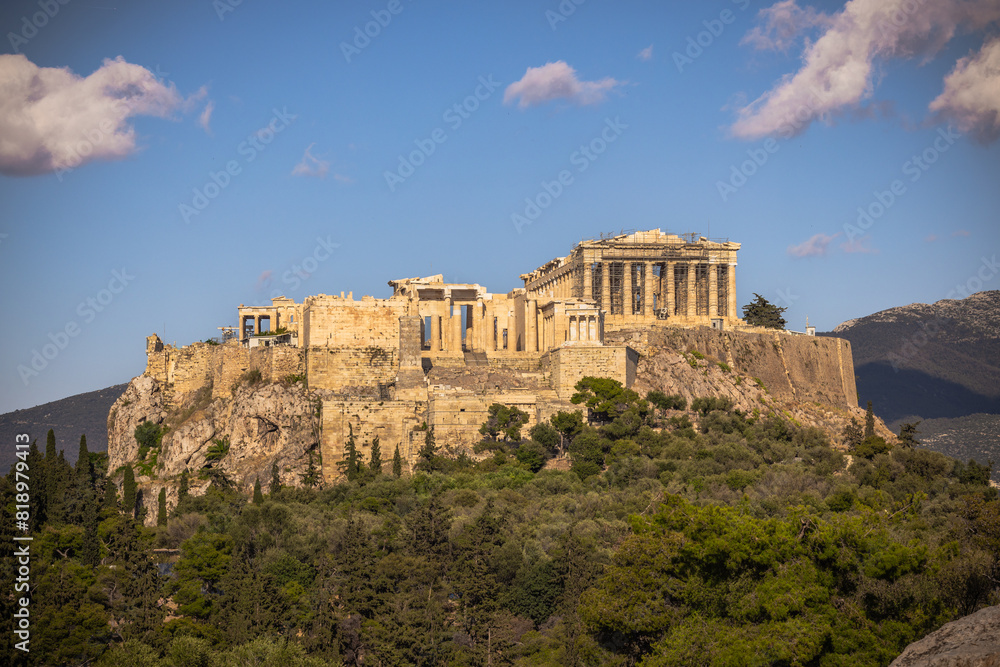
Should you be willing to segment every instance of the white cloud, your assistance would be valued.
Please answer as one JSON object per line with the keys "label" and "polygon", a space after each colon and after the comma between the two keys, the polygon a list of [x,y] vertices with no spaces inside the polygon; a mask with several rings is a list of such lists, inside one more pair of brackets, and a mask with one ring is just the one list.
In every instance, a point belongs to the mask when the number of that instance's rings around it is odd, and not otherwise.
{"label": "white cloud", "polygon": [[0,173],[13,176],[37,175],[76,167],[91,161],[121,159],[137,152],[135,130],[127,121],[134,116],[146,115],[168,117],[185,103],[172,84],[168,87],[146,68],[125,62],[124,58],[106,59],[98,70],[84,78],[65,68],[38,67],[21,54],[2,54],[0,58]]}
{"label": "white cloud", "polygon": [[[850,0],[840,13],[821,19],[827,30],[813,43],[808,43],[802,57],[803,65],[795,74],[787,75],[761,97],[740,110],[731,130],[735,137],[750,139],[779,134],[789,137],[804,130],[814,120],[825,118],[830,114],[855,109],[873,94],[873,64],[876,58],[930,58],[949,42],[960,28],[976,32],[1000,20],[1000,3],[995,0],[938,0],[923,2],[911,0]],[[786,2],[780,2],[771,7],[765,18],[796,11]],[[971,80],[981,81],[983,70],[967,62],[961,72],[972,70]],[[761,31],[759,45],[782,44],[780,36],[769,41]],[[982,86],[976,86],[976,103],[982,102]],[[957,111],[942,101],[942,111]],[[757,43],[757,34],[746,38],[752,45]],[[958,76],[954,88],[967,81]],[[981,121],[983,116],[974,114]]]}
{"label": "white cloud", "polygon": [[983,46],[977,54],[960,59],[953,70],[944,78],[944,91],[930,105],[930,110],[954,121],[962,132],[969,133],[985,144],[1000,138],[1000,38],[996,38]]}
{"label": "white cloud", "polygon": [[641,50],[637,55],[638,58],[643,61],[648,61],[652,59],[653,53],[653,46],[652,44],[647,47]]}
{"label": "white cloud", "polygon": [[740,45],[749,45],[758,50],[786,51],[804,31],[812,27],[828,25],[831,21],[829,16],[810,7],[802,8],[798,7],[795,0],[783,0],[773,5],[760,10],[757,15],[764,25],[754,27],[741,40]]}
{"label": "white cloud", "polygon": [[308,176],[324,178],[329,171],[330,165],[329,161],[323,160],[316,157],[311,154],[311,150],[315,143],[309,145],[306,149],[302,159],[293,169],[291,173],[296,176]]}
{"label": "white cloud", "polygon": [[870,234],[862,237],[845,242],[839,247],[846,253],[850,254],[854,253],[873,254],[879,254],[878,250],[868,245],[871,239]]}
{"label": "white cloud", "polygon": [[829,236],[819,232],[801,244],[788,246],[787,250],[787,254],[793,257],[800,258],[812,256],[826,256],[829,244],[840,235],[839,233]]}
{"label": "white cloud", "polygon": [[198,124],[204,129],[206,133],[211,133],[210,126],[210,121],[212,113],[214,109],[214,101],[209,101],[204,108],[198,119]]}
{"label": "white cloud", "polygon": [[535,106],[557,99],[567,99],[581,105],[595,104],[604,100],[607,93],[622,83],[609,77],[596,81],[582,81],[577,78],[576,71],[564,61],[556,61],[537,68],[528,67],[522,79],[511,84],[506,88],[503,102],[508,105],[518,98],[518,107],[522,109],[531,106]]}

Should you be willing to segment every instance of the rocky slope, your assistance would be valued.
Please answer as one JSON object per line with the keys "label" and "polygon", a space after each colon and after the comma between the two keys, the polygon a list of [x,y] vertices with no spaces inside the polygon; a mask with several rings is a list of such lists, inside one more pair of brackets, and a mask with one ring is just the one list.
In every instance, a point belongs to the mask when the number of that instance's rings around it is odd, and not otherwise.
{"label": "rocky slope", "polygon": [[1000,667],[1000,606],[992,606],[947,624],[920,640],[910,645],[891,663],[890,667]]}
{"label": "rocky slope", "polygon": [[877,413],[890,423],[904,419],[954,418],[977,413],[1000,414],[1000,290],[975,293],[963,300],[944,300],[931,304],[914,304],[890,309],[845,322],[828,334],[851,340],[853,347],[860,403],[872,400]]}

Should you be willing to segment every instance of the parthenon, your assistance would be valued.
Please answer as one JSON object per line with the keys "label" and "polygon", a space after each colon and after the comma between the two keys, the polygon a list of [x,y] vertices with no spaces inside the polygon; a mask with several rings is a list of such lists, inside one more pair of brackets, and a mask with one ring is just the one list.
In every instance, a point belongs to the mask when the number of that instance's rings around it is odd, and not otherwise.
{"label": "parthenon", "polygon": [[565,345],[601,346],[606,331],[648,326],[710,326],[719,330],[743,325],[737,314],[735,279],[736,256],[741,244],[689,234],[675,235],[655,229],[582,241],[565,257],[558,257],[521,276],[523,287],[495,295],[479,284],[446,284],[442,275],[392,280],[393,296],[383,299],[320,295],[306,298],[302,304],[280,296],[268,306],[239,307],[240,339],[249,345],[260,339],[254,335],[282,329],[288,332],[281,341],[300,347],[372,344],[398,340],[400,316],[419,318],[419,346],[421,357],[435,364],[462,359],[466,353],[481,353],[493,357],[536,356]]}

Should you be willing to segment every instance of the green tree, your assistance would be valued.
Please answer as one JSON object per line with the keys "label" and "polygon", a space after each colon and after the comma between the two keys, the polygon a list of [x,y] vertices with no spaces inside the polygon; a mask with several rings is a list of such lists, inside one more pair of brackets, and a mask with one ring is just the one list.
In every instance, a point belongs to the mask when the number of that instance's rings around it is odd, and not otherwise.
{"label": "green tree", "polygon": [[920,433],[917,429],[920,421],[913,423],[904,423],[900,425],[899,442],[902,446],[909,447],[914,447],[920,444],[916,437]]}
{"label": "green tree", "polygon": [[867,407],[865,420],[865,424],[863,436],[863,441],[875,436],[875,426],[872,402],[870,399],[867,403]]}
{"label": "green tree", "polygon": [[519,442],[521,439],[520,430],[528,422],[528,414],[514,406],[507,406],[500,403],[492,403],[488,409],[488,419],[480,426],[479,433],[494,441],[501,438],[506,442]]}
{"label": "green tree", "polygon": [[402,473],[402,460],[399,448],[398,442],[395,447],[392,464],[392,469],[393,475],[397,478],[401,477]]}
{"label": "green tree", "polygon": [[749,325],[761,327],[779,329],[784,329],[786,325],[786,321],[782,315],[788,308],[775,306],[777,305],[772,304],[759,294],[754,293],[755,300],[743,307],[743,317]]}
{"label": "green tree", "polygon": [[349,481],[354,481],[358,477],[360,470],[360,466],[359,455],[353,430],[353,425],[349,422],[349,434],[345,448],[345,458],[340,464],[344,471],[344,473]]}
{"label": "green tree", "polygon": [[269,489],[269,493],[272,497],[280,491],[281,487],[278,464],[276,459],[272,462],[271,477]]}
{"label": "green tree", "polygon": [[850,449],[854,449],[859,446],[864,440],[864,432],[857,419],[852,417],[850,424],[845,425],[842,434],[843,442]]}
{"label": "green tree", "polygon": [[157,523],[158,526],[167,526],[167,512],[166,491],[166,487],[160,489],[158,496]]}
{"label": "green tree", "polygon": [[308,454],[308,463],[306,472],[302,475],[301,479],[304,485],[310,488],[314,488],[319,484],[320,478],[319,470],[315,463],[313,450],[310,450]]}
{"label": "green tree", "polygon": [[135,439],[139,446],[138,460],[144,460],[149,450],[158,448],[167,429],[153,422],[148,420],[136,426],[133,434]]}
{"label": "green tree", "polygon": [[82,488],[92,488],[94,481],[94,469],[87,446],[86,434],[82,434],[80,440],[78,456],[75,469],[78,483]]}
{"label": "green tree", "polygon": [[435,442],[434,427],[430,426],[425,433],[424,444],[418,452],[418,461],[416,465],[417,469],[427,471],[435,470],[439,467],[438,454],[438,448]]}
{"label": "green tree", "polygon": [[382,460],[381,456],[379,436],[376,435],[373,439],[371,446],[369,468],[374,476],[381,475],[382,469]]}
{"label": "green tree", "polygon": [[637,392],[626,388],[618,381],[610,378],[599,378],[587,375],[575,384],[576,391],[570,399],[573,404],[584,404],[600,422],[609,422],[631,410],[641,417],[645,417],[649,410],[649,406],[646,400],[642,399]]}
{"label": "green tree", "polygon": [[256,505],[262,505],[264,500],[259,479],[257,476],[253,489],[253,503]]}
{"label": "green tree", "polygon": [[46,463],[53,463],[57,456],[55,435],[53,430],[49,429],[47,433],[45,459]]}
{"label": "green tree", "polygon": [[182,473],[180,479],[178,491],[178,505],[189,496],[189,473],[186,468]]}
{"label": "green tree", "polygon": [[134,517],[136,509],[137,486],[131,465],[126,464],[124,468],[124,472],[122,492],[122,508],[128,517]]}

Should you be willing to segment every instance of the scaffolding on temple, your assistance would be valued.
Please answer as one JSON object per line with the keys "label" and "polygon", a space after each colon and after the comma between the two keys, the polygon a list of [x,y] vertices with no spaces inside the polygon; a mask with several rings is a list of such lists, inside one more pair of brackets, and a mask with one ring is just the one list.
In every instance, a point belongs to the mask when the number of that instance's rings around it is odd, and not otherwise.
{"label": "scaffolding on temple", "polygon": [[688,292],[687,288],[688,280],[688,266],[685,264],[679,264],[674,267],[674,315],[679,316],[686,316],[688,307]]}
{"label": "scaffolding on temple", "polygon": [[724,317],[735,314],[728,313],[729,293],[728,266],[716,266],[717,274],[717,313],[719,317]]}
{"label": "scaffolding on temple", "polygon": [[695,315],[700,316],[707,316],[709,313],[709,275],[708,264],[699,264],[695,264]]}

